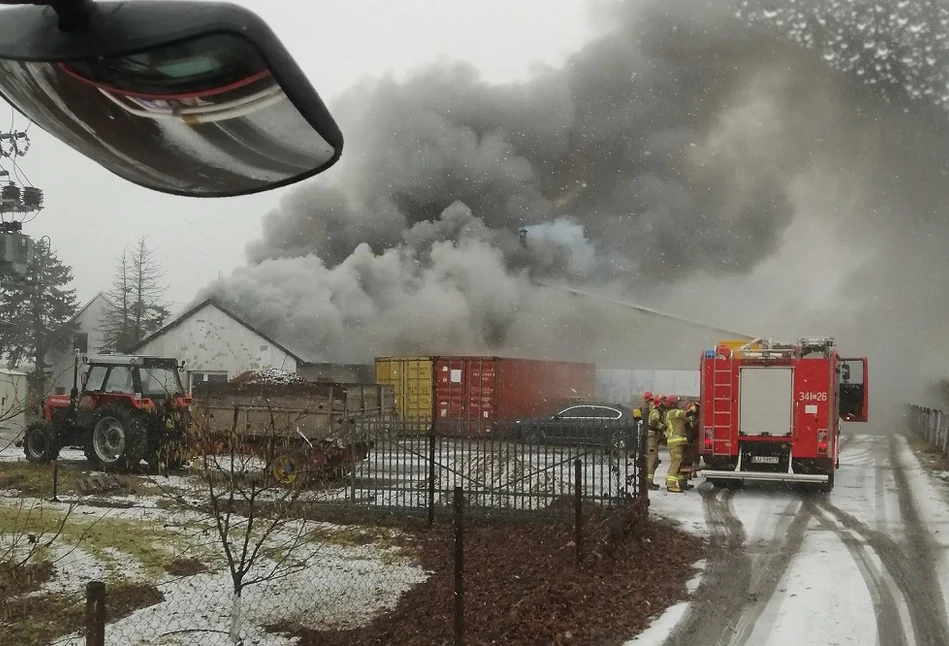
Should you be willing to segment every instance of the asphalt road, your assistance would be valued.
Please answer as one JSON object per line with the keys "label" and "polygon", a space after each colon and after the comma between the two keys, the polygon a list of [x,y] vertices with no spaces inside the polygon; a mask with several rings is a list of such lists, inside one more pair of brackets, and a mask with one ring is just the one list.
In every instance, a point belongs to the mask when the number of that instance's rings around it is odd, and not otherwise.
{"label": "asphalt road", "polygon": [[946,484],[924,470],[902,436],[847,435],[834,490],[829,495],[766,485],[749,485],[738,491],[716,489],[698,478],[696,489],[680,496],[662,491],[653,496],[653,511],[683,521],[691,530],[708,535],[710,548],[704,572],[689,604],[669,611],[633,644],[702,644],[706,646],[799,646],[803,644],[907,645],[933,646],[949,644],[945,586],[949,586],[949,508]]}

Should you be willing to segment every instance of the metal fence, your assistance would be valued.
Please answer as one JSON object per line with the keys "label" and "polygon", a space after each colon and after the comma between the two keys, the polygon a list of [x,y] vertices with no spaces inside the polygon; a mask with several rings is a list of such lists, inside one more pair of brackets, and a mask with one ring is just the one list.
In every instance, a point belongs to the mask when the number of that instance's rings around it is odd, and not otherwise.
{"label": "metal fence", "polygon": [[924,439],[933,447],[938,449],[945,455],[949,456],[949,415],[942,410],[914,405],[910,405],[909,410],[909,418],[911,429],[918,435]]}
{"label": "metal fence", "polygon": [[421,433],[417,423],[364,421],[353,427],[352,443],[370,443],[371,449],[365,459],[356,463],[337,489],[327,489],[326,502],[345,502],[358,507],[426,512],[431,515],[450,512],[455,487],[463,487],[470,513],[537,515],[564,509],[558,503],[575,495],[575,461],[581,460],[581,488],[583,499],[609,505],[622,497],[637,497],[641,491],[640,465],[642,444],[636,426],[621,422],[590,422],[552,423],[542,428],[514,423],[496,423],[483,432],[469,432],[470,425],[459,422],[442,422]]}

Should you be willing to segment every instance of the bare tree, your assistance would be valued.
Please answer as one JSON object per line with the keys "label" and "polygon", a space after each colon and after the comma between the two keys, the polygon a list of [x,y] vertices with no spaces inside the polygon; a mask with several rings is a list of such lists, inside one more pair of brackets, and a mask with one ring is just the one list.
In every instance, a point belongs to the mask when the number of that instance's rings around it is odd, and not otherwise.
{"label": "bare tree", "polygon": [[163,282],[164,274],[154,252],[148,245],[147,236],[141,236],[131,249],[125,248],[115,263],[115,274],[110,288],[106,294],[112,303],[105,310],[100,326],[104,339],[105,349],[109,351],[125,352],[152,332],[160,328],[169,313],[164,300],[167,288]]}
{"label": "bare tree", "polygon": [[[236,643],[241,640],[243,618],[242,593],[249,586],[290,576],[309,567],[317,553],[310,531],[312,524],[300,518],[297,510],[301,493],[320,475],[309,468],[311,444],[295,432],[298,423],[308,412],[290,413],[278,412],[266,402],[269,424],[251,435],[243,422],[240,408],[235,406],[230,424],[201,413],[200,405],[196,406],[191,432],[192,470],[196,473],[199,490],[188,500],[179,495],[175,496],[178,502],[210,516],[232,581],[232,607],[229,631],[231,640]],[[163,479],[157,478],[152,481],[161,488]]]}

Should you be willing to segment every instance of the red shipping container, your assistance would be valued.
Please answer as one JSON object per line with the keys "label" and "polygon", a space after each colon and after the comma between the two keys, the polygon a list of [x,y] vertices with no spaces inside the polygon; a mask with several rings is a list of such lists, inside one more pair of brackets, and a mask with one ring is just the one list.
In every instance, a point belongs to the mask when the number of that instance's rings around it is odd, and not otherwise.
{"label": "red shipping container", "polygon": [[595,389],[595,368],[593,364],[520,359],[500,357],[436,357],[434,364],[435,419],[439,422],[449,422],[444,430],[489,431],[493,423],[552,414],[568,400],[593,398]]}

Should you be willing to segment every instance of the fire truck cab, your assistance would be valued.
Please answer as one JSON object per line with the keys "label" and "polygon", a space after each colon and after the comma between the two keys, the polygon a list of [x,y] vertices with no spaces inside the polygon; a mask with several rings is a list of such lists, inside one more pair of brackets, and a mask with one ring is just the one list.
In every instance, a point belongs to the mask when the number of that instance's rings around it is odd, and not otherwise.
{"label": "fire truck cab", "polygon": [[700,384],[701,420],[697,449],[704,462],[702,474],[717,487],[748,480],[815,483],[827,491],[833,487],[835,471],[839,464],[840,421],[868,422],[868,363],[866,358],[842,358],[837,352],[833,337],[801,338],[795,345],[777,344],[769,339],[755,339],[751,341],[722,341],[701,357]]}

